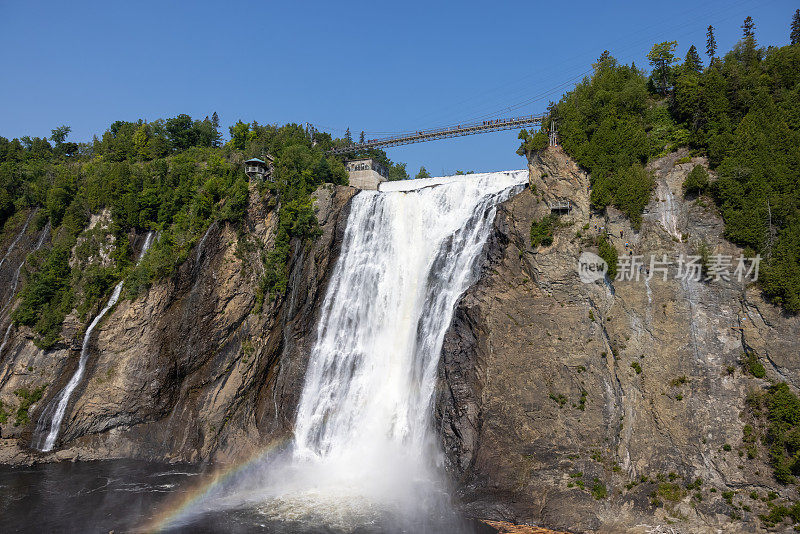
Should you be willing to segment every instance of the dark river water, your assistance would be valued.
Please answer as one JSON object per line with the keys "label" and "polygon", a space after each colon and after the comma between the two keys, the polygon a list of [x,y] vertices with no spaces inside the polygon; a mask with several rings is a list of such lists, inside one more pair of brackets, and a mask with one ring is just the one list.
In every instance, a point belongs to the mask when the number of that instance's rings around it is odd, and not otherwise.
{"label": "dark river water", "polygon": [[[56,463],[25,467],[0,466],[0,533],[95,533],[148,532],[159,518],[169,514],[176,504],[195,493],[209,474],[197,466],[156,464],[137,461],[103,461],[99,462]],[[251,532],[313,534],[338,532],[323,526],[267,519],[255,510],[234,510],[204,514],[180,525],[171,525],[157,532],[182,533],[247,533]],[[431,533],[472,532],[479,534],[489,534],[496,531],[474,521],[466,520],[459,527],[435,525],[427,521],[413,526],[400,528],[371,524],[348,531],[355,533],[427,532]]]}

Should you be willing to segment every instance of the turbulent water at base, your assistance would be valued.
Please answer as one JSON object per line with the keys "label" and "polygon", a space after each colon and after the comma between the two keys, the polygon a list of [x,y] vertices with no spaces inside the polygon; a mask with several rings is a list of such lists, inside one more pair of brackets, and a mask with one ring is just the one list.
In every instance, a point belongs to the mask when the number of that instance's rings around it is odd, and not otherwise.
{"label": "turbulent water at base", "polygon": [[[84,335],[79,363],[77,369],[65,387],[45,409],[40,416],[32,440],[32,447],[45,452],[51,451],[55,444],[61,424],[73,392],[82,379],[89,356],[91,336],[96,326],[104,316],[118,301],[123,285],[123,280],[115,286],[111,296],[104,307],[91,322]],[[150,247],[153,237],[153,231],[148,233],[137,261],[141,259]]]}
{"label": "turbulent water at base", "polygon": [[497,205],[522,188],[527,180],[527,170],[383,184],[381,191],[361,191],[353,198],[340,252],[320,312],[316,341],[311,353],[296,418],[293,444],[279,457],[262,461],[211,493],[183,517],[227,509],[256,509],[266,520],[323,526],[326,532],[469,532],[455,511],[440,466],[441,453],[431,419],[440,351],[458,298],[479,276],[483,249],[494,220]]}

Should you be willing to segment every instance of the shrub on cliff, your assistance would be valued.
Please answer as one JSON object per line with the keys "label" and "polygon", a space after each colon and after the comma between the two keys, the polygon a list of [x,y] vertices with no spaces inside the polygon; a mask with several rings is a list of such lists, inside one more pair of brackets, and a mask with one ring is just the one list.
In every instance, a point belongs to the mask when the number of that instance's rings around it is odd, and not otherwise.
{"label": "shrub on cliff", "polygon": [[550,246],[553,241],[553,232],[558,223],[558,219],[556,215],[551,214],[538,221],[533,221],[530,230],[530,239],[532,247],[545,246]]}
{"label": "shrub on cliff", "polygon": [[612,280],[616,277],[617,271],[618,254],[616,249],[610,241],[603,235],[598,242],[598,254],[608,265],[607,276]]}
{"label": "shrub on cliff", "polygon": [[533,153],[543,150],[549,146],[549,138],[543,129],[531,135],[526,129],[522,129],[518,135],[518,139],[522,140],[522,142],[517,150],[518,155],[530,158]]}
{"label": "shrub on cliff", "polygon": [[756,427],[751,426],[745,439],[754,443],[758,441],[758,435],[762,435],[764,444],[768,446],[770,460],[776,480],[784,484],[793,484],[800,473],[800,399],[783,381],[772,385],[760,392],[753,392],[748,395],[746,405],[756,421]]}
{"label": "shrub on cliff", "polygon": [[682,188],[684,195],[698,194],[705,192],[709,185],[709,177],[708,173],[703,166],[697,164],[687,176],[682,185]]}

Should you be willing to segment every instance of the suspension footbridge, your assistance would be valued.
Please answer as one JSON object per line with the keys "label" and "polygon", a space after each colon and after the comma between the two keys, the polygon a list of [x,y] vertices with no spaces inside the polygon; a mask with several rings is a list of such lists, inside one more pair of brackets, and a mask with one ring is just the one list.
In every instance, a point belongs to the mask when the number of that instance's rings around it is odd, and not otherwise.
{"label": "suspension footbridge", "polygon": [[531,126],[540,126],[545,118],[545,115],[530,115],[521,117],[505,118],[479,121],[446,127],[409,132],[392,136],[368,140],[362,143],[354,143],[344,146],[331,149],[328,154],[339,155],[344,155],[368,149],[389,147],[438,140],[490,132],[515,129]]}

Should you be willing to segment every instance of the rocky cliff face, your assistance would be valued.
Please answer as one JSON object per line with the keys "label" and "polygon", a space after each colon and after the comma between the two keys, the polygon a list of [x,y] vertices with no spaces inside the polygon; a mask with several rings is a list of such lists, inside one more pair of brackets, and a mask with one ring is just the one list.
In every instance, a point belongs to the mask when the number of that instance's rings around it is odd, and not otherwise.
{"label": "rocky cliff face", "polygon": [[[461,298],[443,348],[435,408],[443,446],[468,513],[499,521],[532,522],[575,532],[750,532],[762,528],[756,515],[766,510],[761,499],[773,490],[788,500],[797,496],[773,480],[765,449],[751,459],[743,452],[744,400],[748,391],[778,379],[800,388],[800,321],[763,301],[757,288],[735,281],[692,282],[675,278],[674,266],[668,276],[593,283],[581,283],[576,270],[577,258],[606,227],[620,255],[690,255],[707,245],[709,252],[737,256],[740,252],[722,238],[722,222],[702,199],[683,199],[681,181],[701,158],[678,164],[681,153],[654,162],[657,189],[639,232],[611,208],[603,219],[590,211],[588,177],[557,147],[530,161],[531,187],[500,206],[486,249],[487,259],[481,280]],[[128,457],[162,460],[223,461],[251,454],[289,435],[328,275],[337,255],[354,189],[324,186],[315,193],[315,209],[324,234],[311,245],[295,243],[287,295],[257,313],[253,310],[257,284],[262,272],[261,251],[271,245],[277,213],[253,190],[243,231],[214,223],[175,275],[130,300],[122,300],[96,329],[87,371],[68,408],[55,453],[41,455],[28,447],[38,415],[68,381],[77,364],[84,324],[74,313],[65,320],[62,336],[73,343],[44,352],[34,345],[31,331],[8,326],[16,271],[28,252],[49,242],[48,229],[22,228],[35,214],[21,213],[9,233],[0,237],[3,255],[20,236],[0,267],[0,305],[0,334],[8,334],[0,353],[0,411],[8,414],[0,426],[0,463]],[[560,216],[551,246],[530,247],[530,224],[550,214],[554,200],[570,200],[571,212]],[[742,353],[755,354],[767,370],[763,380],[742,372]],[[99,236],[107,216],[92,219]],[[28,399],[28,418],[16,415]],[[132,236],[135,250],[144,236]]]}
{"label": "rocky cliff face", "polygon": [[[65,321],[63,338],[75,340],[72,345],[45,352],[34,346],[30,330],[12,328],[0,358],[0,400],[13,410],[22,398],[14,392],[43,390],[43,398],[29,407],[29,422],[19,422],[12,416],[1,426],[0,462],[26,462],[39,460],[132,457],[174,461],[226,460],[251,454],[273,441],[280,441],[290,428],[302,383],[317,311],[340,242],[354,188],[323,186],[315,194],[315,210],[324,234],[311,245],[294,244],[287,295],[257,313],[254,309],[256,288],[262,272],[261,250],[271,245],[277,214],[253,188],[244,232],[229,225],[213,224],[175,275],[131,300],[122,300],[95,330],[86,375],[74,394],[63,423],[55,454],[40,454],[28,448],[35,423],[44,407],[63,388],[77,365],[83,326],[73,315]],[[20,259],[32,247],[20,247]],[[141,236],[133,240],[136,249],[141,246]],[[8,318],[3,316],[0,325],[5,331]],[[35,235],[24,241],[34,243]]]}
{"label": "rocky cliff face", "polygon": [[[591,236],[606,227],[621,257],[633,254],[676,260],[679,254],[694,255],[705,243],[712,254],[739,256],[741,252],[722,238],[723,223],[702,199],[685,200],[680,193],[683,180],[700,158],[679,164],[680,152],[653,163],[657,186],[640,231],[634,232],[627,220],[612,209],[600,220],[589,211],[589,178],[558,148],[552,148],[530,161],[531,188],[506,202],[498,213],[483,277],[461,298],[443,348],[436,412],[450,466],[460,483],[465,504],[475,516],[537,524],[577,532],[751,532],[762,529],[757,514],[767,511],[763,499],[771,490],[786,498],[796,498],[792,490],[774,481],[765,448],[750,460],[744,452],[745,397],[750,389],[763,388],[768,380],[782,380],[797,388],[800,377],[800,320],[763,301],[757,288],[734,280],[701,282],[676,280],[674,265],[664,280],[660,272],[645,282],[646,269],[637,280],[581,283],[575,265],[582,250],[591,250]],[[549,214],[548,200],[571,199],[572,212],[562,215],[551,246],[530,247],[530,223]],[[742,353],[754,354],[766,368],[766,381],[742,372]]]}

